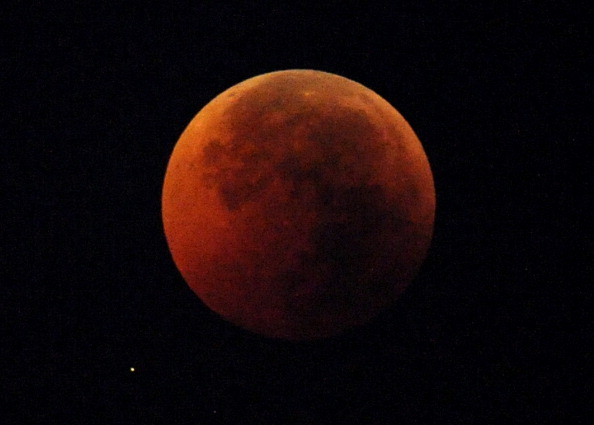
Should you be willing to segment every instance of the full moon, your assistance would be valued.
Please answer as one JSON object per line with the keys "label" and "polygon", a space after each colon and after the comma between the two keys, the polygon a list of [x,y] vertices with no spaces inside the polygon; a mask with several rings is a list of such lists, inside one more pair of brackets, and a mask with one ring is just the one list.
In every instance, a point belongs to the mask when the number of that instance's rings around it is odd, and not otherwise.
{"label": "full moon", "polygon": [[268,337],[297,341],[328,337],[367,322],[391,305],[414,279],[426,255],[432,238],[435,209],[435,190],[430,166],[423,148],[412,128],[397,110],[375,92],[358,83],[335,74],[310,70],[286,70],[260,75],[241,82],[215,97],[192,119],[175,146],[167,166],[162,195],[162,211],[165,234],[174,261],[184,279],[205,305],[228,321],[243,328]]}

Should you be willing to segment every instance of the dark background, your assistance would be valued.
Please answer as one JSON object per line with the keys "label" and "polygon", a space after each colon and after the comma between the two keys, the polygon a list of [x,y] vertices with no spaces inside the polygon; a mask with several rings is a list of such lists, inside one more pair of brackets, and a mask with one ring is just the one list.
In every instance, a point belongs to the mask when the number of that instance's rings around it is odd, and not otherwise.
{"label": "dark background", "polygon": [[[519,1],[510,6],[503,2],[469,2],[465,7],[439,2],[350,7],[330,2],[321,4],[230,7],[218,2],[178,2],[162,7],[100,5],[76,1],[58,8],[49,2],[15,2],[3,7],[1,47],[2,165],[8,199],[1,208],[8,223],[2,226],[1,399],[9,404],[0,414],[0,422],[71,424],[338,424],[563,423],[586,418],[592,354],[586,347],[594,327],[589,319],[592,240],[585,208],[592,189],[589,161],[583,149],[592,141],[592,118],[587,106],[592,98],[590,8],[563,2]],[[340,74],[368,86],[393,104],[409,121],[424,145],[434,173],[438,201],[434,242],[420,274],[398,304],[368,325],[328,340],[297,344],[261,338],[231,326],[209,311],[184,283],[170,257],[160,221],[160,192],[168,158],[181,132],[203,105],[226,88],[259,73],[292,68],[311,68]]]}

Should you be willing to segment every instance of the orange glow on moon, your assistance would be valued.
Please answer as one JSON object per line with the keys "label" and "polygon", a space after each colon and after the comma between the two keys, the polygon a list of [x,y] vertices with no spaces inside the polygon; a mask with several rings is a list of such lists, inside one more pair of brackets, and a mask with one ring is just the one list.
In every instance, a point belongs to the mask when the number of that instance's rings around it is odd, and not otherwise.
{"label": "orange glow on moon", "polygon": [[169,161],[163,187],[162,208],[165,233],[174,261],[187,283],[207,306],[234,324],[269,337],[299,340],[327,337],[368,321],[396,300],[414,278],[430,245],[434,224],[435,194],[431,169],[421,144],[409,124],[390,104],[370,89],[338,75],[308,70],[288,70],[259,75],[231,87],[207,104],[192,120],[179,139]]}

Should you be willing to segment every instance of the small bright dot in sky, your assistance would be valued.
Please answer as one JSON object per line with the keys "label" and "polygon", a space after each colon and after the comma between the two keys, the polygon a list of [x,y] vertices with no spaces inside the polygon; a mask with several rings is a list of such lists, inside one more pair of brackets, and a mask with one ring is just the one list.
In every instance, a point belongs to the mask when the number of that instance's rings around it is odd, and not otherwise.
{"label": "small bright dot in sky", "polygon": [[131,372],[135,372],[135,368],[133,367],[131,367],[130,370]]}

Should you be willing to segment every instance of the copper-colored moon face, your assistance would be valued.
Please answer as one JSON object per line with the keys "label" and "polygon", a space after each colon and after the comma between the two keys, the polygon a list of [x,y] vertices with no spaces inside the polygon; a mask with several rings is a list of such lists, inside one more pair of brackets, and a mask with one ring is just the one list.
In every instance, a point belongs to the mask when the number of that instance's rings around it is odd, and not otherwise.
{"label": "copper-colored moon face", "polygon": [[165,233],[174,261],[189,286],[207,306],[232,323],[265,336],[295,340],[303,340],[330,336],[371,319],[398,297],[415,276],[429,248],[434,223],[435,195],[431,170],[422,146],[408,123],[387,101],[358,83],[333,74],[308,70],[289,70],[260,75],[233,86],[206,105],[189,124],[173,150],[164,181],[162,207]]}

